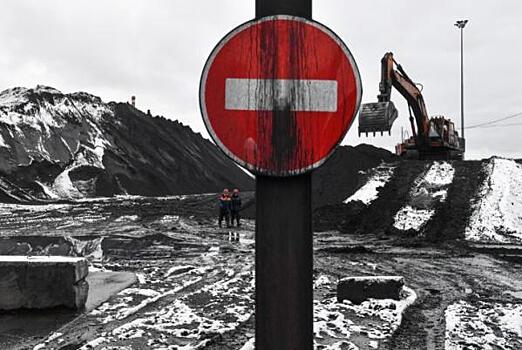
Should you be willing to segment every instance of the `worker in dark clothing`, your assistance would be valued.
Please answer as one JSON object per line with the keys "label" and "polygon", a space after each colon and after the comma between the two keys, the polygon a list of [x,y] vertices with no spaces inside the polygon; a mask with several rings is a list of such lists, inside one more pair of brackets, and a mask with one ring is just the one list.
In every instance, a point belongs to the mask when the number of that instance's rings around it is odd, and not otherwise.
{"label": "worker in dark clothing", "polygon": [[230,227],[230,216],[231,200],[229,192],[229,190],[225,188],[223,192],[219,198],[219,217],[218,222],[220,229],[222,226],[222,222],[224,218],[227,226],[228,227]]}
{"label": "worker in dark clothing", "polygon": [[239,213],[241,209],[241,200],[238,189],[234,189],[231,198],[231,204],[230,208],[231,216],[231,221],[232,227],[234,224],[234,220],[236,220],[237,225],[239,228],[240,224],[240,218]]}

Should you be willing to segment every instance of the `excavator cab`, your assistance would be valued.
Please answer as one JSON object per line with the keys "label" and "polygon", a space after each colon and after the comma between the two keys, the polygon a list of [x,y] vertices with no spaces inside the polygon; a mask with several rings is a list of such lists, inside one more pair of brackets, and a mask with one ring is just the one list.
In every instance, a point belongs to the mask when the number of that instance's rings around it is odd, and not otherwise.
{"label": "excavator cab", "polygon": [[387,132],[391,135],[391,130],[393,123],[398,116],[398,111],[392,101],[386,102],[379,102],[363,104],[358,118],[359,124],[358,133],[359,131],[359,136],[364,133],[367,136],[369,132],[374,134],[380,131],[380,133]]}

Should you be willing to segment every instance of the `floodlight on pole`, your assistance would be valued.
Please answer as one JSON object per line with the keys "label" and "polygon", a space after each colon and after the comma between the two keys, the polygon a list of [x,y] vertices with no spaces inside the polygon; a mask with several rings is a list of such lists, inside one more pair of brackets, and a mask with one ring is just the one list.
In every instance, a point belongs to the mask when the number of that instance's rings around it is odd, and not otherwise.
{"label": "floodlight on pole", "polygon": [[468,22],[468,20],[458,20],[454,25],[460,29],[461,35],[461,137],[464,138],[464,84],[463,79],[464,81],[464,60],[463,55],[464,57],[463,46],[463,30]]}

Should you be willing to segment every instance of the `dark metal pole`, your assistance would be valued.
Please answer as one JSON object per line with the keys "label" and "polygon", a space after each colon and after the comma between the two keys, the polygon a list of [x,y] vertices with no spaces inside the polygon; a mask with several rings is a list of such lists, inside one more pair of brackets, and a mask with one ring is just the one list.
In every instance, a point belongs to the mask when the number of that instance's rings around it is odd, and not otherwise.
{"label": "dark metal pole", "polygon": [[463,33],[464,27],[460,27],[461,33],[461,137],[464,138],[464,80],[463,82],[464,76],[464,72],[463,74],[464,68],[464,63],[463,54],[464,56],[463,49]]}
{"label": "dark metal pole", "polygon": [[[313,293],[312,282],[313,266],[311,190],[311,173],[290,177],[280,177],[256,176],[256,341],[256,350],[309,350],[313,348]],[[312,19],[312,0],[256,0],[256,18],[280,14],[293,15]]]}
{"label": "dark metal pole", "polygon": [[311,219],[311,174],[287,178],[274,178],[257,175],[256,183],[256,350],[310,350],[313,346],[313,290],[312,286],[313,258]]}
{"label": "dark metal pole", "polygon": [[255,10],[256,18],[260,18],[265,16],[276,15],[290,15],[297,16],[309,19],[313,18],[312,17],[312,0],[256,0],[256,6]]}

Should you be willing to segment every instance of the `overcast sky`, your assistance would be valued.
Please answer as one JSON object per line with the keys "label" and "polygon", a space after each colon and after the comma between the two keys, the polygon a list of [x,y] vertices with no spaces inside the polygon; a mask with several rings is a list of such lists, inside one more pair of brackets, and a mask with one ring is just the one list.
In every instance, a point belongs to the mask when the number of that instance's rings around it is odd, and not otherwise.
{"label": "overcast sky", "polygon": [[[179,120],[208,137],[199,112],[198,87],[201,71],[207,57],[215,45],[230,29],[254,17],[254,0],[87,0],[3,0],[0,9],[0,90],[18,86],[34,87],[39,84],[52,86],[64,92],[86,91],[102,97],[106,101],[126,101],[135,94],[138,108]],[[411,78],[424,86],[423,94],[430,114],[451,117],[460,128],[460,46],[459,31],[453,25],[455,20],[465,18],[471,20],[465,30],[465,54],[466,124],[471,125],[522,112],[522,20],[522,0],[493,1],[455,0],[432,1],[394,0],[353,1],[343,0],[314,0],[314,19],[330,27],[345,41],[357,61],[363,82],[363,103],[377,99],[380,70],[380,59],[386,51],[392,51]],[[466,134],[468,150],[467,159],[498,155],[522,158],[522,116],[503,123],[511,126],[469,129]],[[392,98],[399,108],[400,117],[394,125],[392,136],[358,138],[356,122],[342,143],[351,145],[366,142],[390,149],[399,141],[401,126],[408,127],[407,104],[395,91]]]}

